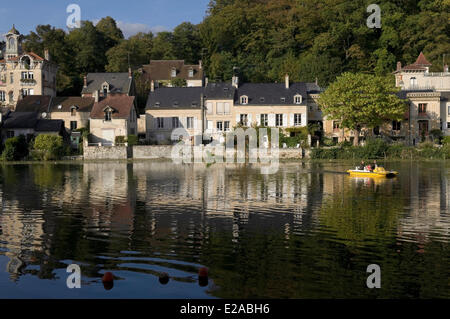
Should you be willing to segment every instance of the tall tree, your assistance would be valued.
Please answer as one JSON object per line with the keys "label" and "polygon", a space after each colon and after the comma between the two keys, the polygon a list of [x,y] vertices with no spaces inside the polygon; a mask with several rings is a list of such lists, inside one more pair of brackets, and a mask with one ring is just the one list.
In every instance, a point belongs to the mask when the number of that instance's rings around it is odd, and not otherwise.
{"label": "tall tree", "polygon": [[336,120],[340,121],[342,127],[355,131],[354,145],[358,145],[360,133],[363,127],[370,128],[374,128],[381,125],[387,121],[392,120],[401,121],[406,111],[406,103],[395,94],[399,91],[391,79],[367,74],[344,73],[335,80],[328,88],[325,92],[320,95],[319,101],[324,117],[332,120]]}
{"label": "tall tree", "polygon": [[116,21],[112,17],[108,16],[108,17],[102,19],[97,23],[96,28],[103,38],[105,45],[105,49],[107,50],[115,46],[121,42],[124,38],[122,31],[117,26]]}

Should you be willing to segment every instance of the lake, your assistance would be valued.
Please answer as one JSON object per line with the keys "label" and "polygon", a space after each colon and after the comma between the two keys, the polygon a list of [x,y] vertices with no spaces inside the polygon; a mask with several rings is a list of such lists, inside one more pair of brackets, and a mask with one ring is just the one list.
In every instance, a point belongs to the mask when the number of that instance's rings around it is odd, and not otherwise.
{"label": "lake", "polygon": [[[0,298],[311,298],[450,298],[450,162],[388,162],[385,167],[399,171],[398,178],[385,180],[353,178],[343,174],[353,164],[322,162],[282,163],[277,174],[263,176],[258,166],[225,164],[203,165],[176,165],[170,162],[149,161],[145,162],[123,162],[0,165]],[[69,275],[66,270],[71,263],[81,266],[81,289],[69,289],[65,283]],[[381,289],[368,289],[366,283],[368,275],[367,266],[378,264],[381,270]],[[101,279],[105,272],[112,272],[115,277],[113,289],[105,289]],[[200,267],[209,268],[209,282],[200,286],[197,274]],[[170,274],[170,282],[164,285],[157,278],[163,272]]]}

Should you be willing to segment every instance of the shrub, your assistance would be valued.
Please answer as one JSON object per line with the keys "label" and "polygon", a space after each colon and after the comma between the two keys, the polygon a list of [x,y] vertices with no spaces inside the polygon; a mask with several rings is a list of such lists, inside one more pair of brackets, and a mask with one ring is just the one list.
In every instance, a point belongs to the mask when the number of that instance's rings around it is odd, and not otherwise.
{"label": "shrub", "polygon": [[445,136],[444,138],[443,136],[442,143],[445,145],[450,145],[450,136]]}
{"label": "shrub", "polygon": [[116,136],[115,138],[115,142],[116,146],[118,144],[125,144],[126,142],[126,140],[125,136]]}
{"label": "shrub", "polygon": [[28,154],[28,144],[27,144],[25,136],[21,135],[20,136],[11,138],[6,140],[5,145],[5,147],[2,154],[2,158],[5,160],[10,161],[16,161],[24,159]]}
{"label": "shrub", "polygon": [[127,140],[129,146],[131,146],[138,145],[139,141],[138,136],[134,135],[128,135]]}
{"label": "shrub", "polygon": [[36,137],[33,148],[33,153],[32,151],[33,157],[37,160],[45,160],[43,161],[52,160],[59,160],[68,153],[68,147],[64,145],[62,137],[57,135],[47,135],[43,134]]}
{"label": "shrub", "polygon": [[433,139],[434,142],[439,143],[440,143],[443,135],[442,131],[439,129],[434,129],[430,131],[430,135]]}

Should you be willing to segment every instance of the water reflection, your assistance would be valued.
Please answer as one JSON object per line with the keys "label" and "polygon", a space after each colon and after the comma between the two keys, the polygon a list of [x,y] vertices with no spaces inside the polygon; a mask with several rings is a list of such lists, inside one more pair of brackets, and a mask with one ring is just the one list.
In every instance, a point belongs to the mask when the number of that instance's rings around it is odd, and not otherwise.
{"label": "water reflection", "polygon": [[[449,164],[444,163],[395,163],[400,176],[391,180],[357,179],[338,173],[347,170],[348,165],[323,163],[283,164],[276,175],[261,175],[259,166],[213,165],[207,168],[201,165],[176,165],[165,162],[112,163],[112,162],[63,165],[42,164],[36,165],[1,166],[0,195],[2,209],[0,222],[0,297],[22,297],[25,290],[31,295],[92,298],[103,297],[102,275],[111,270],[117,278],[107,297],[159,298],[210,297],[231,298],[412,297],[450,297],[449,270],[450,214]],[[82,269],[84,288],[82,294],[75,295],[65,287],[65,268],[72,263],[78,263]],[[381,264],[384,288],[375,291],[365,288],[366,266],[373,263]],[[198,278],[198,268],[209,267],[209,279]],[[40,279],[39,289],[34,278]]]}

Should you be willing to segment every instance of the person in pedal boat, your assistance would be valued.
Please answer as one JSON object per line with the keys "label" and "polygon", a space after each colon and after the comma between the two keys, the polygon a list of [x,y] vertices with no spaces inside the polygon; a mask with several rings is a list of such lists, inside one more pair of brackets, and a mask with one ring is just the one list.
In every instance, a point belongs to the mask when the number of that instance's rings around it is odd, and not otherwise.
{"label": "person in pedal boat", "polygon": [[358,168],[359,170],[364,171],[365,169],[365,163],[363,160]]}
{"label": "person in pedal boat", "polygon": [[376,160],[374,160],[373,164],[371,166],[371,171],[374,172],[378,167]]}

